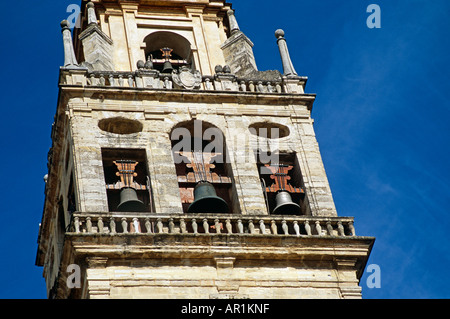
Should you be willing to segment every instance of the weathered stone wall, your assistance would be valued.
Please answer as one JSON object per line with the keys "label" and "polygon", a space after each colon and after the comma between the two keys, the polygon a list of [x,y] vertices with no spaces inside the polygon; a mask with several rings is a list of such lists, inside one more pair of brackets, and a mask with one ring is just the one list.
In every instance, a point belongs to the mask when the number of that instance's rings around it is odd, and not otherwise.
{"label": "weathered stone wall", "polygon": [[[371,238],[351,237],[337,241],[334,250],[328,247],[330,238],[311,237],[307,238],[282,238],[241,235],[195,236],[169,235],[143,236],[129,236],[127,245],[117,245],[121,241],[120,237],[88,237],[71,234],[74,248],[80,258],[85,255],[85,284],[82,298],[143,298],[147,299],[180,298],[206,299],[211,298],[291,299],[310,298],[361,298],[361,289],[358,285],[357,273],[371,244]],[[92,240],[97,241],[97,247],[92,246]],[[298,244],[304,242],[304,247]]]}
{"label": "weathered stone wall", "polygon": [[183,299],[187,296],[192,299],[219,298],[284,299],[317,298],[341,298],[342,294],[340,289],[341,283],[336,271],[329,269],[320,269],[300,263],[295,265],[280,261],[243,261],[234,263],[224,258],[224,262],[218,266],[209,260],[157,260],[114,262],[104,268],[88,269],[87,276],[89,297],[94,298],[158,299]]}
{"label": "weathered stone wall", "polygon": [[[315,135],[308,105],[299,99],[296,103],[284,101],[280,95],[277,99],[262,95],[256,100],[251,95],[220,92],[220,99],[216,92],[204,91],[181,95],[179,91],[129,91],[118,92],[112,89],[84,88],[65,88],[61,98],[66,108],[61,108],[60,126],[64,129],[56,148],[58,163],[54,163],[53,176],[59,176],[59,182],[52,178],[54,198],[63,198],[67,225],[70,219],[66,199],[71,176],[73,176],[77,206],[76,210],[83,213],[108,211],[108,205],[101,152],[102,148],[120,148],[145,150],[153,194],[155,214],[182,214],[180,193],[171,148],[170,133],[177,124],[195,119],[207,122],[219,128],[224,134],[233,183],[231,205],[234,212],[246,215],[268,215],[256,164],[255,151],[262,147],[272,151],[295,153],[306,192],[304,204],[304,214],[315,216],[337,216]],[[50,233],[48,238],[44,272],[50,289],[58,276],[61,248],[57,238],[57,204],[52,207],[53,217],[48,216]],[[259,297],[266,293],[270,296],[300,295],[313,296],[314,289],[300,284],[295,289],[281,279],[277,280],[278,284],[268,281],[257,289],[246,284],[239,284],[239,294]],[[127,134],[117,134],[101,130],[98,124],[102,120],[117,117],[142,123],[142,132]],[[251,134],[249,128],[253,123],[269,122],[288,127],[290,134],[278,139],[267,139]],[[337,297],[335,283],[314,293]],[[249,282],[245,267],[234,272],[238,281]],[[346,274],[338,275],[353,277],[349,290],[358,288],[354,268]],[[111,290],[112,295],[117,295],[122,291],[127,294],[131,287],[123,287]],[[217,286],[207,286],[208,296],[220,293]],[[275,288],[269,291],[271,285],[284,285],[291,288]],[[182,269],[171,267],[172,271],[184,273]],[[138,291],[150,291],[153,284]],[[156,291],[172,291],[167,286]],[[269,266],[261,272],[271,271]],[[296,276],[297,269],[290,276]]]}
{"label": "weathered stone wall", "polygon": [[[84,99],[84,102],[68,103],[75,110],[70,121],[75,158],[76,183],[79,196],[79,210],[89,212],[108,211],[101,155],[101,148],[133,148],[146,150],[154,195],[156,212],[167,213],[181,213],[181,202],[171,149],[170,133],[177,124],[195,119],[213,124],[223,132],[225,138],[229,163],[235,183],[233,190],[236,200],[234,204],[235,212],[246,214],[268,214],[256,165],[255,152],[259,145],[267,145],[266,139],[252,135],[249,129],[250,124],[267,121],[271,117],[271,122],[290,127],[290,136],[269,140],[269,147],[282,153],[297,153],[298,161],[305,186],[308,201],[307,214],[321,216],[337,216],[310,118],[306,106],[296,106],[298,114],[303,111],[303,119],[290,117],[288,107],[279,110],[269,105],[190,102],[186,108],[186,103],[176,102],[109,100]],[[98,122],[104,118],[121,117],[141,121],[144,127],[143,132],[123,135],[106,132],[99,129]],[[77,116],[76,112],[82,112],[84,116]]]}

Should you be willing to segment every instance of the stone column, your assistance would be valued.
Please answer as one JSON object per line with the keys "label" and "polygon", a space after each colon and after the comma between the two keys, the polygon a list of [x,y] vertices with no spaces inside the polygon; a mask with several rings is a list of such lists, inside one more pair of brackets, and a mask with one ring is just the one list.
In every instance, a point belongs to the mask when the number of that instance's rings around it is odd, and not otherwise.
{"label": "stone column", "polygon": [[296,76],[298,75],[295,70],[290,57],[287,45],[286,40],[284,37],[285,34],[283,30],[280,29],[276,30],[275,35],[278,40],[277,41],[279,48],[282,61],[283,69],[285,77],[286,76]]}
{"label": "stone column", "polygon": [[233,10],[229,9],[227,12],[228,17],[230,26],[230,33],[233,34],[239,31],[240,31],[240,29]]}
{"label": "stone column", "polygon": [[87,8],[87,13],[88,25],[93,24],[97,24],[97,19],[95,11],[95,7],[94,3],[90,2],[88,2],[86,6]]}
{"label": "stone column", "polygon": [[69,26],[70,26],[69,22],[67,20],[63,20],[61,23],[62,32],[63,36],[64,52],[64,67],[67,68],[78,68],[78,63],[76,59],[73,44],[71,31]]}

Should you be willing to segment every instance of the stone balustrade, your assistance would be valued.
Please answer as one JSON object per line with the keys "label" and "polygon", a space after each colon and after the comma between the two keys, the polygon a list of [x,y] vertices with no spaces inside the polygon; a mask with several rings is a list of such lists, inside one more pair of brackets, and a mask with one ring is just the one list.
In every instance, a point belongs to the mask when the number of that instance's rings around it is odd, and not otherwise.
{"label": "stone balustrade", "polygon": [[228,234],[266,236],[335,236],[339,237],[356,236],[352,217],[324,217],[302,216],[280,216],[230,215],[188,214],[190,215],[174,214],[169,216],[157,214],[139,213],[74,213],[71,220],[70,232],[78,234],[97,234],[101,235],[130,234],[201,234],[205,235]]}
{"label": "stone balustrade", "polygon": [[307,79],[303,77],[291,78],[284,77],[278,80],[244,79],[239,78],[232,74],[226,73],[219,73],[212,76],[202,76],[197,73],[197,78],[193,77],[192,87],[187,86],[174,80],[172,73],[161,73],[155,70],[138,70],[134,72],[127,72],[99,71],[91,72],[80,70],[62,70],[61,84],[111,88],[128,88],[151,89],[164,89],[171,90],[176,89],[183,90],[218,91],[245,92],[271,94],[279,94],[283,93],[298,94],[304,93],[303,89]]}

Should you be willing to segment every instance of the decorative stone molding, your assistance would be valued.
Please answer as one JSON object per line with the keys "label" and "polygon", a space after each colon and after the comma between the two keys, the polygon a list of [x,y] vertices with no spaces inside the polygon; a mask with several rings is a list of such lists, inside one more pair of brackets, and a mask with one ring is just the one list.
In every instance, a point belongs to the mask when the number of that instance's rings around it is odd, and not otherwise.
{"label": "decorative stone molding", "polygon": [[234,257],[214,257],[214,259],[216,263],[216,268],[218,269],[222,269],[233,268],[236,258]]}
{"label": "decorative stone molding", "polygon": [[108,261],[108,258],[106,257],[87,257],[86,260],[86,262],[88,266],[88,268],[92,269],[93,268],[105,268]]}

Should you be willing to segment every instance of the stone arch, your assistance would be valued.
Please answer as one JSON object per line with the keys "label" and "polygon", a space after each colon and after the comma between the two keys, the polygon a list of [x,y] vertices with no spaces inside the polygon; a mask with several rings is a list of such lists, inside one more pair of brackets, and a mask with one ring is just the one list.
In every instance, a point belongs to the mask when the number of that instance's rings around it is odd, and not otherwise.
{"label": "stone arch", "polygon": [[[183,36],[177,33],[169,31],[157,31],[148,35],[143,39],[146,45],[145,52],[145,56],[147,60],[150,55],[152,55],[154,59],[161,59],[160,53],[161,55],[160,49],[167,47],[173,50],[172,52],[172,56],[174,60],[182,60],[186,61],[186,65],[190,66],[191,69],[195,70],[195,62],[193,57],[192,46],[191,42]],[[158,69],[157,64],[154,68]]]}
{"label": "stone arch", "polygon": [[[182,201],[183,211],[186,212],[190,204],[194,200],[193,191],[195,187],[202,179],[211,183],[215,188],[218,196],[224,199],[228,204],[230,212],[236,213],[240,210],[230,161],[228,160],[226,143],[224,135],[221,129],[209,122],[198,120],[190,120],[180,122],[174,125],[170,133],[170,137],[172,146],[172,151],[179,183]],[[209,168],[199,174],[197,173],[198,169],[194,166],[201,167],[208,166]],[[198,155],[201,155],[201,163],[197,163]]]}

